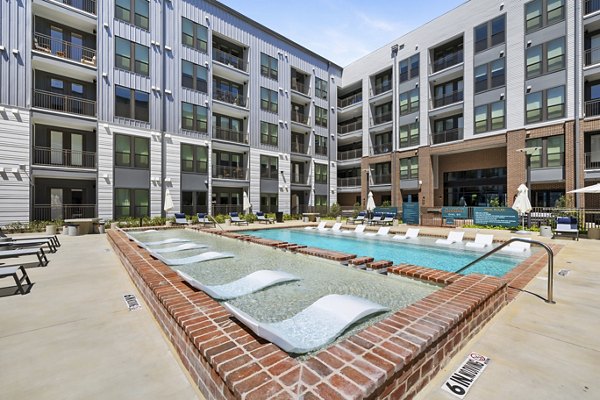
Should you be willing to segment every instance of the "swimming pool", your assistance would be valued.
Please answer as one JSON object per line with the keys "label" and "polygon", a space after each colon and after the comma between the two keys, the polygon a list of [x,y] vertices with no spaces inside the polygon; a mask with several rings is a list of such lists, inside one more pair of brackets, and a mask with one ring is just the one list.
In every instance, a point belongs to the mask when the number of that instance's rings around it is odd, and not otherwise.
{"label": "swimming pool", "polygon": [[[393,261],[394,265],[404,263],[447,271],[454,272],[481,256],[484,252],[465,249],[463,245],[441,246],[435,244],[435,239],[424,237],[401,242],[393,240],[391,235],[387,236],[367,236],[359,234],[342,234],[329,231],[322,232],[316,230],[294,229],[264,229],[266,230],[246,231],[242,232],[258,237],[277,240],[346,253],[372,257],[376,260],[388,260]],[[467,270],[465,274],[477,273],[500,277],[522,262],[530,254],[525,252],[523,256],[504,255],[496,254],[478,263]]]}

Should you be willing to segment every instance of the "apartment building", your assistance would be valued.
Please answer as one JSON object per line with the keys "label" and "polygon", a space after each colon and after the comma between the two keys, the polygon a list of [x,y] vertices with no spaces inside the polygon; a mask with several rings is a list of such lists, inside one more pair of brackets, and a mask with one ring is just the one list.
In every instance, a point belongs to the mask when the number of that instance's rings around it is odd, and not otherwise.
{"label": "apartment building", "polygon": [[[529,181],[533,206],[552,206],[565,192],[600,180],[600,69],[600,1],[531,0],[521,1],[471,0],[345,67],[343,73],[343,83],[338,90],[338,201],[347,208],[356,203],[365,204],[367,193],[372,190],[377,204],[387,201],[398,206],[407,201],[417,202],[426,207],[449,205],[485,206],[497,202],[510,206],[520,184],[528,180],[527,158],[530,158]],[[577,205],[600,209],[599,198],[580,196]]]}
{"label": "apartment building", "polygon": [[163,206],[167,190],[175,205],[174,211],[223,213],[241,209],[244,192],[255,210],[301,213],[309,206],[325,206],[337,201],[335,130],[337,126],[336,99],[342,68],[216,1],[74,0],[1,1],[2,28],[0,32],[0,225],[21,221],[85,217],[120,218],[164,215]]}

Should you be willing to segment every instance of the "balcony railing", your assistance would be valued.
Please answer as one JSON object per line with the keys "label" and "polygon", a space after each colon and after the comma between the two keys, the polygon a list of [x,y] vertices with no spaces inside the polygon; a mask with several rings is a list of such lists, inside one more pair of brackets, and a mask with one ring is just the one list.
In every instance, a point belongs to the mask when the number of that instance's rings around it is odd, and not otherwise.
{"label": "balcony railing", "polygon": [[65,4],[78,9],[86,12],[92,14],[96,15],[96,0],[53,0]]}
{"label": "balcony railing", "polygon": [[464,54],[462,49],[456,52],[450,53],[445,56],[434,60],[433,65],[433,71],[434,73],[445,69],[457,64],[462,63],[464,59]]}
{"label": "balcony railing", "polygon": [[217,126],[215,126],[213,130],[214,138],[243,144],[248,144],[248,135],[247,133]]}
{"label": "balcony railing", "polygon": [[589,152],[585,153],[585,169],[600,169],[600,154],[596,153]]}
{"label": "balcony railing", "polygon": [[596,116],[600,115],[600,99],[596,99],[594,100],[590,100],[585,102],[585,116],[588,117]]}
{"label": "balcony railing", "polygon": [[361,186],[361,178],[359,177],[347,177],[345,178],[338,178],[337,181],[337,186],[340,187],[357,187]]}
{"label": "balcony railing", "polygon": [[307,176],[304,174],[296,174],[292,173],[291,176],[291,183],[294,184],[299,184],[304,185],[308,184],[307,181]]}
{"label": "balcony railing", "polygon": [[96,66],[96,51],[93,49],[71,43],[72,42],[57,39],[41,33],[34,33],[34,50],[50,54],[91,66]]}
{"label": "balcony railing", "polygon": [[307,148],[303,142],[292,142],[291,145],[291,152],[294,153],[306,154],[307,150]]}
{"label": "balcony railing", "polygon": [[375,115],[373,118],[373,125],[377,125],[392,121],[392,113],[390,112],[382,114],[378,115]]}
{"label": "balcony railing", "polygon": [[463,128],[455,128],[448,130],[437,132],[432,133],[432,144],[438,144],[461,140],[463,139]]}
{"label": "balcony railing", "polygon": [[389,153],[391,152],[393,148],[393,144],[390,142],[386,143],[377,144],[372,146],[372,150],[374,155],[381,154]]}
{"label": "balcony railing", "polygon": [[234,204],[212,204],[211,209],[212,207],[212,215],[217,215],[221,214],[223,215],[227,215],[232,212],[236,212],[241,213],[243,212],[243,208],[242,210],[243,205],[241,204],[238,205]]}
{"label": "balcony railing", "polygon": [[463,92],[462,90],[458,90],[441,96],[436,96],[434,99],[434,108],[436,108],[455,103],[462,101],[463,101]]}
{"label": "balcony railing", "polygon": [[584,15],[590,14],[600,10],[600,0],[586,0],[585,2],[585,6]]}
{"label": "balcony railing", "polygon": [[357,131],[362,130],[363,125],[362,124],[362,120],[342,125],[338,125],[338,133],[341,134],[346,134],[348,133]]}
{"label": "balcony railing", "polygon": [[321,155],[325,156],[328,154],[327,151],[327,146],[315,146],[315,154],[317,155]]}
{"label": "balcony railing", "polygon": [[420,144],[420,139],[418,135],[414,135],[416,136],[411,136],[404,138],[401,137],[399,143],[399,147],[402,148],[417,146]]}
{"label": "balcony railing", "polygon": [[231,66],[239,70],[244,71],[246,70],[244,61],[240,58],[236,56],[218,49],[212,48],[213,54],[212,56],[213,60],[221,63],[227,65]]}
{"label": "balcony railing", "polygon": [[373,94],[374,96],[390,91],[392,88],[392,83],[390,82],[392,81],[381,84],[375,85],[373,88]]}
{"label": "balcony railing", "polygon": [[374,184],[391,184],[391,175],[387,174],[388,175],[373,175],[373,180]]}
{"label": "balcony railing", "polygon": [[60,205],[42,204],[33,204],[33,213],[32,220],[42,221],[61,220],[73,218],[96,218],[96,204],[64,204]]}
{"label": "balcony railing", "polygon": [[362,149],[355,149],[346,151],[339,152],[337,153],[337,157],[338,161],[340,161],[358,159],[362,157]]}
{"label": "balcony railing", "polygon": [[96,101],[70,96],[58,94],[42,90],[36,89],[34,91],[34,107],[38,107],[46,109],[89,116],[96,116]]}
{"label": "balcony railing", "polygon": [[291,117],[292,121],[306,125],[307,123],[308,125],[308,114],[298,111],[292,111],[291,113]]}
{"label": "balcony railing", "polygon": [[299,92],[305,94],[305,95],[308,94],[308,86],[301,82],[296,81],[292,80],[291,85],[291,89],[297,92]]}
{"label": "balcony railing", "polygon": [[213,91],[213,99],[221,101],[238,106],[246,107],[246,102],[245,98],[241,94],[229,91],[217,89],[215,88]]}
{"label": "balcony railing", "polygon": [[362,101],[362,93],[358,93],[351,96],[344,98],[338,99],[338,107],[340,108],[344,108],[358,103]]}
{"label": "balcony railing", "polygon": [[600,63],[600,47],[595,47],[597,48],[586,49],[584,52],[584,66],[588,66]]}
{"label": "balcony railing", "polygon": [[242,167],[222,166],[213,166],[212,175],[213,178],[223,179],[246,180],[246,169]]}
{"label": "balcony railing", "polygon": [[56,166],[60,166],[72,168],[81,168],[96,169],[96,152],[81,151],[66,149],[54,149],[45,147],[35,146],[33,150],[33,161],[35,165]]}

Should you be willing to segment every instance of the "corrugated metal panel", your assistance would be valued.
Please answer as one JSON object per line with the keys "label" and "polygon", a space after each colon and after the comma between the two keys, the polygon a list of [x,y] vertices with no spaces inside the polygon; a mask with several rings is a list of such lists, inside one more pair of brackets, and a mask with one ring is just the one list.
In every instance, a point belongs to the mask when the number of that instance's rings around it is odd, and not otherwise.
{"label": "corrugated metal panel", "polygon": [[[0,17],[3,22],[0,27],[0,45],[5,47],[4,52],[0,53],[0,104],[14,105],[20,107],[27,107],[30,102],[30,83],[31,69],[29,64],[31,43],[31,4],[30,0],[22,1],[0,1]],[[13,49],[19,52],[14,54]]]}

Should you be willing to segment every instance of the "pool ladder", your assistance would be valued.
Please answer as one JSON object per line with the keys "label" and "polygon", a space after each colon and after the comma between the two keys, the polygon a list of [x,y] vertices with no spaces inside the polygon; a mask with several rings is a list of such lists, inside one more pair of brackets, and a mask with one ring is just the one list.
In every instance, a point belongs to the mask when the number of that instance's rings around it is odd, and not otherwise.
{"label": "pool ladder", "polygon": [[528,239],[520,238],[511,238],[511,239],[501,244],[480,257],[461,268],[454,273],[460,274],[461,273],[475,264],[484,259],[495,253],[501,249],[514,242],[521,242],[533,244],[540,246],[545,249],[548,255],[548,274],[547,297],[546,302],[551,304],[555,304],[555,301],[553,299],[553,258],[554,254],[551,248],[547,244],[537,241]]}

